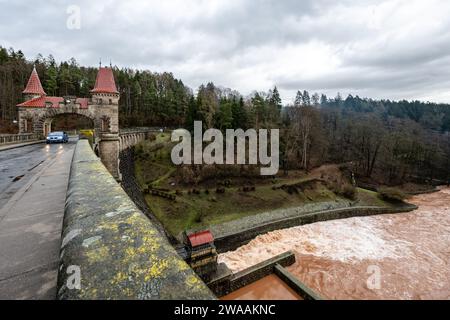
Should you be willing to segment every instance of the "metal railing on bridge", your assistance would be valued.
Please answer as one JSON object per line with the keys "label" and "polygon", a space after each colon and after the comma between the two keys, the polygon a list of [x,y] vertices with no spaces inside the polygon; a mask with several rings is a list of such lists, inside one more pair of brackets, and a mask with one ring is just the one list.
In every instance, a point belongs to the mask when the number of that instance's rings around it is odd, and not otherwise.
{"label": "metal railing on bridge", "polygon": [[40,137],[40,135],[36,133],[27,133],[23,134],[0,134],[0,145],[10,144],[17,143],[29,142],[38,140]]}

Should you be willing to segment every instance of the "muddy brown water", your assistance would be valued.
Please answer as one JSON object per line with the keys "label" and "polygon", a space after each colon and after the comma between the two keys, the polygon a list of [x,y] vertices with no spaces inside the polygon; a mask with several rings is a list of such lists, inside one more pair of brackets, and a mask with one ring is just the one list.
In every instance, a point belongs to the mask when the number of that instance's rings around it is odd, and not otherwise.
{"label": "muddy brown water", "polygon": [[[441,188],[439,192],[414,196],[408,201],[417,205],[420,209],[407,213],[382,215],[327,221],[275,231],[259,236],[246,245],[232,252],[221,254],[218,261],[226,263],[232,271],[239,271],[286,251],[291,250],[295,253],[297,262],[287,269],[297,278],[325,298],[332,299],[450,299],[450,187]],[[258,300],[260,292],[251,296]],[[259,287],[264,288],[264,284],[260,282]]]}
{"label": "muddy brown water", "polygon": [[302,300],[302,298],[277,276],[272,274],[244,287],[233,292],[221,298],[223,300]]}

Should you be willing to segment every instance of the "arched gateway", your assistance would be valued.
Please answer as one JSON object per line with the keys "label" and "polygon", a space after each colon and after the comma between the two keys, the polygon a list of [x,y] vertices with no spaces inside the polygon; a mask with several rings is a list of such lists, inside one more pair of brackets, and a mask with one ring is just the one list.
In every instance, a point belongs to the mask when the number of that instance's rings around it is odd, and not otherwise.
{"label": "arched gateway", "polygon": [[61,114],[75,114],[83,116],[93,120],[95,131],[95,144],[98,145],[99,154],[104,164],[115,178],[119,178],[118,160],[119,154],[119,139],[118,106],[120,96],[115,83],[113,73],[111,68],[100,68],[97,75],[95,86],[91,92],[91,98],[79,98],[71,96],[63,97],[57,97],[47,96],[41,84],[39,77],[34,67],[27,85],[23,92],[25,101],[17,106],[18,107],[19,129],[20,133],[32,132],[46,136],[51,130],[51,124],[54,117]]}

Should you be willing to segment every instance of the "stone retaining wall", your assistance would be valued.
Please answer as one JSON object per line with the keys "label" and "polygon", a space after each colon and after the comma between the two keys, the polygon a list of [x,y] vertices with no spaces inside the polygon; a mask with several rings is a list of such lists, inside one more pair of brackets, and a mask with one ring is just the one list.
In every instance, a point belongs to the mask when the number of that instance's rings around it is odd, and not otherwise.
{"label": "stone retaining wall", "polygon": [[214,293],[219,297],[224,296],[228,294],[274,273],[274,268],[276,265],[289,266],[295,263],[295,255],[290,251],[288,251],[250,267],[244,270],[225,278],[221,281],[210,283],[209,286]]}
{"label": "stone retaining wall", "polygon": [[177,244],[178,242],[167,232],[163,226],[152,213],[145,200],[145,196],[143,191],[140,187],[135,178],[134,172],[133,147],[121,151],[119,156],[120,162],[119,161],[121,175],[122,177],[121,184],[124,190],[137,206],[151,221],[160,232],[163,235],[169,239],[172,244]]}
{"label": "stone retaining wall", "polygon": [[282,266],[289,266],[295,263],[295,255],[290,251],[288,251],[251,267],[237,273],[233,275],[232,279],[230,281],[230,293],[237,290],[252,283],[261,279],[273,273],[274,273],[274,267],[278,264]]}
{"label": "stone retaining wall", "polygon": [[80,140],[76,146],[70,174],[62,236],[57,298],[62,299],[215,299],[214,295],[182,259],[177,254],[171,245],[159,232],[155,226],[136,206],[95,155],[86,140]]}
{"label": "stone retaining wall", "polygon": [[274,268],[274,273],[284,282],[298,294],[305,300],[322,300],[323,298],[318,295],[318,294],[301,282],[289,272],[281,265],[276,265]]}

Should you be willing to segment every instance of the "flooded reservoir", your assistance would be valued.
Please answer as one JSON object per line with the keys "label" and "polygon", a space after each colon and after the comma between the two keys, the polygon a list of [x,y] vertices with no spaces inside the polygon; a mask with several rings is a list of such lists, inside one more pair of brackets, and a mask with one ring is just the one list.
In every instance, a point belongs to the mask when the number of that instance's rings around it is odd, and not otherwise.
{"label": "flooded reservoir", "polygon": [[[296,258],[296,264],[286,268],[302,282],[327,299],[450,299],[450,188],[445,187],[434,193],[414,196],[407,201],[420,207],[416,210],[408,213],[379,215],[327,221],[280,230],[259,236],[246,245],[234,251],[221,254],[218,261],[226,263],[231,270],[237,272],[288,250],[294,251]],[[251,294],[243,299],[260,299],[261,293]],[[262,279],[257,287],[264,288],[266,279]]]}

